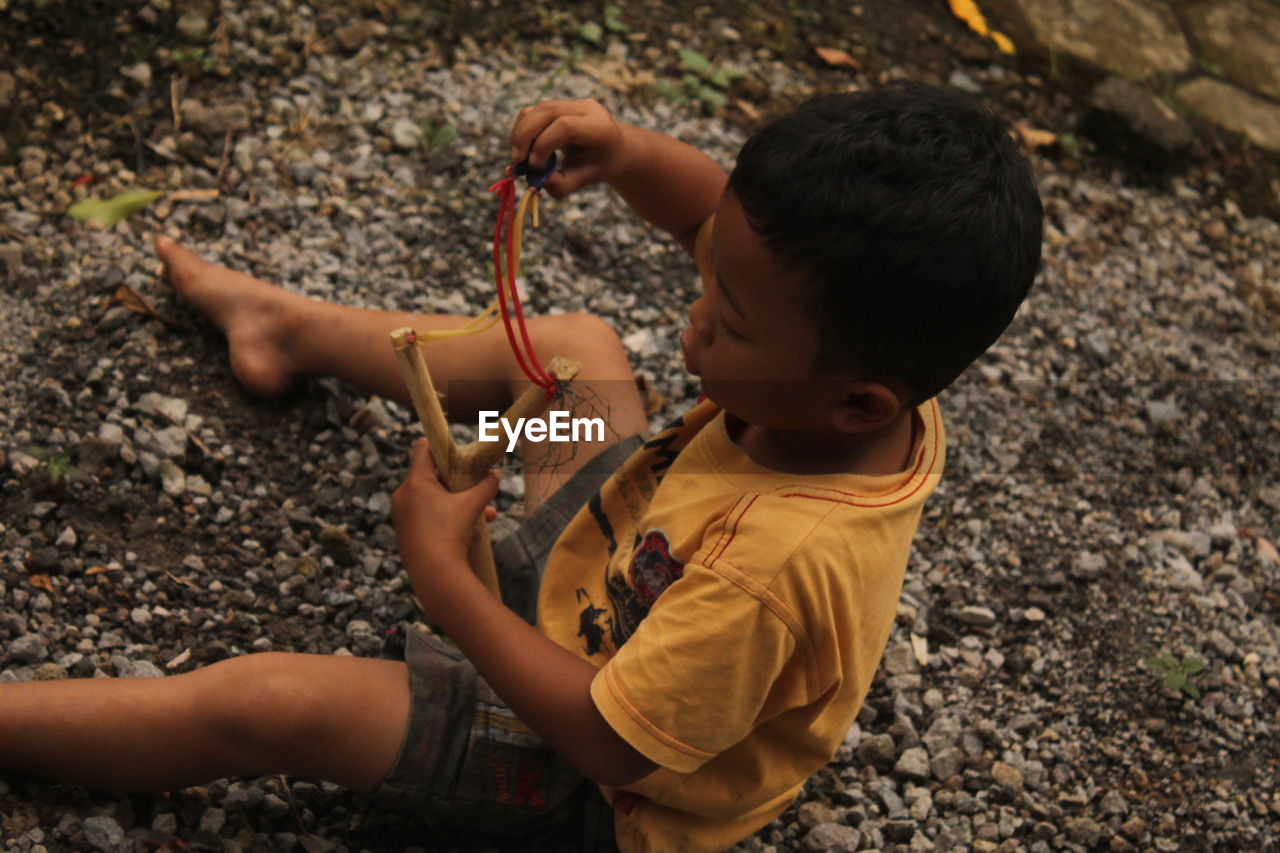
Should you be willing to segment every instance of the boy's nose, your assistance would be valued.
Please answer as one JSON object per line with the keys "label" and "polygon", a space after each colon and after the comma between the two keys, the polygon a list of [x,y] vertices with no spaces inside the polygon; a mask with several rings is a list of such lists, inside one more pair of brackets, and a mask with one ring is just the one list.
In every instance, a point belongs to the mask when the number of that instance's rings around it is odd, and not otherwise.
{"label": "boy's nose", "polygon": [[689,308],[688,316],[690,325],[699,339],[708,344],[713,341],[715,332],[715,324],[706,317],[703,299],[699,297]]}

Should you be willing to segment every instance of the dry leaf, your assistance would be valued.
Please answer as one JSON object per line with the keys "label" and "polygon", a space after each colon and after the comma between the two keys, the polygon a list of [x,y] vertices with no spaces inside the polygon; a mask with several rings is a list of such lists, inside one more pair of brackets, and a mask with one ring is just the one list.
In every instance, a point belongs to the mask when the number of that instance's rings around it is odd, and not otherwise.
{"label": "dry leaf", "polygon": [[91,576],[113,571],[122,571],[122,567],[110,565],[99,565],[88,568],[85,572],[85,574]]}
{"label": "dry leaf", "polygon": [[915,657],[918,663],[922,666],[927,666],[928,662],[928,647],[927,638],[918,634],[912,633],[910,637],[911,646]]}
{"label": "dry leaf", "polygon": [[1034,128],[1024,123],[1018,122],[1014,126],[1024,144],[1028,150],[1034,151],[1040,148],[1055,145],[1058,140],[1057,134],[1041,129]]}
{"label": "dry leaf", "polygon": [[645,88],[653,84],[656,78],[652,72],[644,71],[635,71],[626,64],[618,61],[607,61],[595,63],[585,61],[578,64],[578,69],[597,79],[600,83],[616,91],[623,93]]}
{"label": "dry leaf", "polygon": [[187,579],[175,575],[167,571],[166,570],[165,575],[174,581],[191,588],[197,588],[195,583]]}
{"label": "dry leaf", "polygon": [[160,144],[149,142],[145,143],[149,149],[158,154],[164,158],[173,162],[184,162],[184,158],[171,149],[164,144],[165,140],[161,140]]}
{"label": "dry leaf", "polygon": [[119,285],[114,292],[111,299],[111,305],[118,305],[134,312],[154,317],[158,314],[145,299],[128,285]]}
{"label": "dry leaf", "polygon": [[187,436],[192,443],[199,449],[204,456],[211,457],[213,454],[211,450],[206,443],[193,433],[188,432]]}
{"label": "dry leaf", "polygon": [[168,195],[166,200],[172,202],[182,201],[199,203],[215,201],[219,198],[219,190],[215,188],[210,189],[200,189],[178,190]]}
{"label": "dry leaf", "polygon": [[844,50],[836,48],[819,47],[815,47],[815,51],[826,64],[833,67],[844,67],[856,70],[861,69],[861,64]]}
{"label": "dry leaf", "polygon": [[113,293],[109,304],[119,306],[140,314],[157,319],[169,326],[181,328],[181,324],[175,320],[159,313],[139,294],[129,286],[123,284],[118,286]]}
{"label": "dry leaf", "polygon": [[33,574],[28,577],[27,582],[32,586],[46,591],[56,596],[57,591],[53,585],[50,578],[47,574]]}
{"label": "dry leaf", "polygon": [[760,118],[760,112],[754,105],[747,101],[742,99],[738,99],[733,103],[743,114],[753,121],[758,121]]}

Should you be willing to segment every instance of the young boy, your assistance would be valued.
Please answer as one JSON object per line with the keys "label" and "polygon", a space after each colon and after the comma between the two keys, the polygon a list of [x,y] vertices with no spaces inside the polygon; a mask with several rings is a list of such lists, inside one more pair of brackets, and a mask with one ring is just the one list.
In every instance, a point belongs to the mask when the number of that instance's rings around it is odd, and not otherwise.
{"label": "young boy", "polygon": [[[934,396],[1000,335],[1028,291],[1040,257],[1041,209],[1033,178],[1005,125],[966,98],[922,85],[813,100],[751,137],[730,177],[690,146],[617,122],[595,102],[546,102],[522,111],[513,128],[511,160],[542,164],[559,149],[565,162],[546,187],[557,198],[601,180],[694,255],[704,285],[680,340],[688,367],[701,378],[707,399],[643,444],[644,412],[617,336],[604,323],[583,315],[536,318],[530,325],[536,351],[581,360],[580,389],[601,399],[618,439],[585,445],[559,465],[529,467],[526,523],[497,549],[508,607],[488,593],[466,565],[467,532],[496,492],[495,478],[455,495],[441,488],[422,439],[392,504],[401,557],[418,599],[447,636],[412,634],[405,662],[286,654],[254,654],[165,679],[46,682],[0,686],[0,766],[105,788],[157,790],[228,775],[305,774],[409,799],[439,814],[529,834],[556,825],[569,842],[639,851],[723,849],[778,815],[842,741],[865,695],[889,634],[914,528],[943,465],[943,433]],[[452,328],[461,318],[409,316],[322,304],[208,264],[162,237],[156,247],[175,287],[225,331],[236,376],[257,395],[276,394],[303,375],[333,374],[377,394],[406,399],[386,337],[394,327]],[[527,384],[497,329],[432,344],[424,351],[453,416],[467,421],[481,409],[499,409]]]}

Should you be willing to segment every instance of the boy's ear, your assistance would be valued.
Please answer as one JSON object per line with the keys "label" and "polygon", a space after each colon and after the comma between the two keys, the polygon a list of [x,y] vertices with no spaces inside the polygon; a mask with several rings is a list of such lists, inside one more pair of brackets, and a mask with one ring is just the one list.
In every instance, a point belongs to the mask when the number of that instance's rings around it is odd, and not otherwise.
{"label": "boy's ear", "polygon": [[842,399],[832,412],[833,426],[846,433],[871,432],[888,425],[896,418],[902,409],[902,402],[899,395],[882,382],[854,381],[847,384]]}

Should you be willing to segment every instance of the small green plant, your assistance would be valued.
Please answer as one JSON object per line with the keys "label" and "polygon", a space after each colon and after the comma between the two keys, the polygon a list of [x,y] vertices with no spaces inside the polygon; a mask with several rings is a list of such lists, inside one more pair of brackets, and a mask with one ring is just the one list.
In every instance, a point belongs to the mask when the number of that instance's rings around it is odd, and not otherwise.
{"label": "small green plant", "polygon": [[622,12],[619,6],[613,5],[605,5],[603,12],[603,26],[599,23],[592,21],[583,24],[576,29],[575,35],[581,39],[597,47],[601,46],[606,32],[620,35],[628,32],[629,28],[622,19]]}
{"label": "small green plant", "polygon": [[191,70],[198,70],[204,73],[210,73],[215,69],[216,61],[205,48],[197,46],[174,51],[170,57],[176,65]]}
{"label": "small green plant", "polygon": [[432,160],[444,152],[457,136],[456,128],[442,121],[438,126],[429,120],[423,120],[420,124],[418,132],[419,144],[424,155],[428,160]]}
{"label": "small green plant", "polygon": [[599,46],[603,39],[603,30],[601,26],[594,22],[588,22],[577,28],[576,35],[583,40],[595,46]]}
{"label": "small green plant", "polygon": [[55,483],[74,477],[78,472],[70,462],[70,451],[64,450],[54,453],[37,449],[30,454],[42,463],[44,470],[51,482]]}
{"label": "small green plant", "polygon": [[1225,72],[1221,64],[1203,57],[1197,58],[1197,63],[1202,71],[1208,75],[1220,79],[1225,78]]}
{"label": "small green plant", "polygon": [[1086,154],[1096,150],[1092,141],[1069,133],[1059,135],[1058,144],[1061,149],[1070,159],[1077,160],[1082,159]]}
{"label": "small green plant", "polygon": [[156,35],[135,44],[134,58],[136,62],[145,62],[150,60],[154,54],[156,50],[162,43],[163,37]]}
{"label": "small green plant", "polygon": [[712,113],[727,102],[726,92],[743,73],[735,69],[721,65],[714,65],[705,57],[696,51],[687,48],[680,51],[681,68],[684,72],[679,81],[665,79],[655,80],[654,87],[665,97],[677,105],[682,105],[695,98],[700,102],[707,113]]}
{"label": "small green plant", "polygon": [[33,488],[36,495],[42,499],[59,500],[67,498],[70,492],[69,487],[70,482],[81,477],[83,472],[71,464],[71,450],[50,451],[39,449],[31,449],[28,454],[40,462],[40,467],[33,469]]}
{"label": "small green plant", "polygon": [[622,11],[620,7],[615,5],[606,5],[604,8],[604,26],[606,30],[612,33],[620,35],[629,32],[629,28],[622,19]]}
{"label": "small green plant", "polygon": [[1190,679],[1205,669],[1205,662],[1188,654],[1180,659],[1167,652],[1143,660],[1143,665],[1154,672],[1163,676],[1165,687],[1173,691],[1180,691],[1195,700],[1201,696],[1198,688]]}

